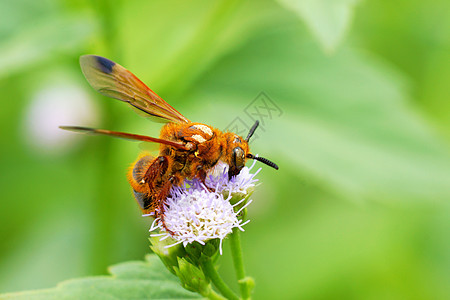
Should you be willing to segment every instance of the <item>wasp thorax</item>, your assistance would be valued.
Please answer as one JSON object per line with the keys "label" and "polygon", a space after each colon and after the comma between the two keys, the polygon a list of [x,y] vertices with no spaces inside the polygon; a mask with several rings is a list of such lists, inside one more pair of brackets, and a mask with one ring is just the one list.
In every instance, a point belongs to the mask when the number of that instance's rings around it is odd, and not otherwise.
{"label": "wasp thorax", "polygon": [[209,126],[202,124],[195,124],[188,127],[187,136],[183,137],[194,142],[201,144],[209,140],[211,140],[214,135],[213,131],[212,130]]}

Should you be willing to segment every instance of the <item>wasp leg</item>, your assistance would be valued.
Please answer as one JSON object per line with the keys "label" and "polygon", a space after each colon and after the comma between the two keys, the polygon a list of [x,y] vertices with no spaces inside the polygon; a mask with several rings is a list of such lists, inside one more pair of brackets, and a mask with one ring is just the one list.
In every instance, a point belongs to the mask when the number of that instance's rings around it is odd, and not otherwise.
{"label": "wasp leg", "polygon": [[164,175],[167,171],[168,167],[168,158],[164,156],[158,156],[152,163],[147,170],[142,179],[141,183],[147,185],[149,191],[148,196],[152,198],[149,206],[144,207],[148,213],[155,213],[155,210],[158,206],[159,200],[157,196],[156,198],[157,192],[157,188],[162,180]]}
{"label": "wasp leg", "polygon": [[160,218],[163,226],[166,231],[173,235],[173,232],[168,229],[167,227],[164,219],[165,215],[164,216],[165,208],[165,199],[169,196],[171,189],[174,185],[178,185],[181,181],[180,178],[175,175],[172,175],[169,179],[163,186],[157,197],[158,207],[158,215]]}
{"label": "wasp leg", "polygon": [[214,189],[207,186],[205,182],[207,174],[207,173],[204,169],[203,165],[198,165],[196,168],[197,171],[196,176],[204,186],[205,187],[211,192],[215,192],[215,190]]}
{"label": "wasp leg", "polygon": [[198,165],[196,168],[196,176],[204,185],[205,183],[205,181],[207,174],[203,167],[203,165]]}
{"label": "wasp leg", "polygon": [[166,156],[158,156],[153,162],[147,170],[142,179],[141,182],[143,184],[147,183],[148,186],[150,190],[154,190],[154,184],[156,179],[159,179],[158,176],[162,179],[163,175],[166,173],[168,166],[168,160]]}

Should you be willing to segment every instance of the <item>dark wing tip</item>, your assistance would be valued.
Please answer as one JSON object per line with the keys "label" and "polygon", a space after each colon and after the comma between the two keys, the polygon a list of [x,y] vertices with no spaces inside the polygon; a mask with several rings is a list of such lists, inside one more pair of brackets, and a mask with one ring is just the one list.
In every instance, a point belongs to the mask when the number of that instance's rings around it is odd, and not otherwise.
{"label": "dark wing tip", "polygon": [[108,73],[108,74],[112,72],[112,69],[115,65],[116,64],[112,61],[103,57],[97,56],[95,56],[97,62],[99,67],[103,72]]}
{"label": "dark wing tip", "polygon": [[100,56],[92,55],[84,55],[80,57],[80,64],[83,65],[85,61],[89,60],[93,62],[94,62],[96,67],[103,72],[108,74],[112,73],[112,70],[116,63],[106,58]]}

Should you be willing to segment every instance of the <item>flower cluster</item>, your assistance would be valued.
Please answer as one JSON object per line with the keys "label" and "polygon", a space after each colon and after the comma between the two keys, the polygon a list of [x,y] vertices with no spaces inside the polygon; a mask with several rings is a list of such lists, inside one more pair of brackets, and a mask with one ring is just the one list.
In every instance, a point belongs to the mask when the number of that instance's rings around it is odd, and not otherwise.
{"label": "flower cluster", "polygon": [[187,245],[196,242],[204,246],[208,240],[220,239],[219,249],[222,254],[222,240],[236,228],[244,232],[243,226],[250,221],[244,222],[241,217],[241,212],[252,202],[247,198],[253,191],[257,180],[255,176],[261,169],[252,174],[250,172],[254,164],[250,168],[244,167],[239,174],[229,179],[228,174],[228,165],[221,162],[208,174],[204,184],[197,179],[187,180],[182,186],[172,188],[170,196],[165,200],[164,217],[164,225],[160,217],[155,219],[150,229],[151,232],[159,229],[159,233],[150,236],[161,236],[160,241],[170,238],[175,242],[164,247],[167,248],[179,244]]}
{"label": "flower cluster", "polygon": [[250,173],[256,162],[255,160],[250,168],[246,167],[243,168],[238,175],[234,176],[230,179],[228,177],[228,171],[229,167],[224,163],[220,163],[211,171],[209,176],[206,178],[205,182],[206,186],[214,190],[218,193],[224,193],[227,195],[231,195],[236,196],[245,197],[253,192],[256,183],[258,180],[254,177],[260,172],[261,168],[254,173]]}

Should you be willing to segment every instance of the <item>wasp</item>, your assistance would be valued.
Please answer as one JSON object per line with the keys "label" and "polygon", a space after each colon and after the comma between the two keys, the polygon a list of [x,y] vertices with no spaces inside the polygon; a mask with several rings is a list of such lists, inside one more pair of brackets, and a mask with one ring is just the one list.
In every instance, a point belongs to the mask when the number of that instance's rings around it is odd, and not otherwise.
{"label": "wasp", "polygon": [[257,156],[250,153],[248,142],[258,126],[258,120],[253,126],[245,139],[237,134],[230,132],[223,132],[206,124],[190,121],[156,94],[132,73],[118,64],[103,57],[92,55],[85,55],[80,57],[80,63],[82,71],[90,85],[101,94],[125,102],[141,115],[158,119],[168,123],[162,127],[159,138],[114,131],[76,126],[59,126],[63,129],[82,133],[102,135],[160,144],[158,157],[154,157],[146,153],[140,155],[130,168],[128,175],[128,180],[132,188],[134,196],[143,213],[164,218],[164,200],[170,195],[170,191],[173,186],[180,185],[186,179],[198,178],[204,182],[205,178],[209,172],[221,162],[229,165],[228,174],[230,178],[238,174],[248,159],[254,159],[278,170],[278,165],[265,158]]}

